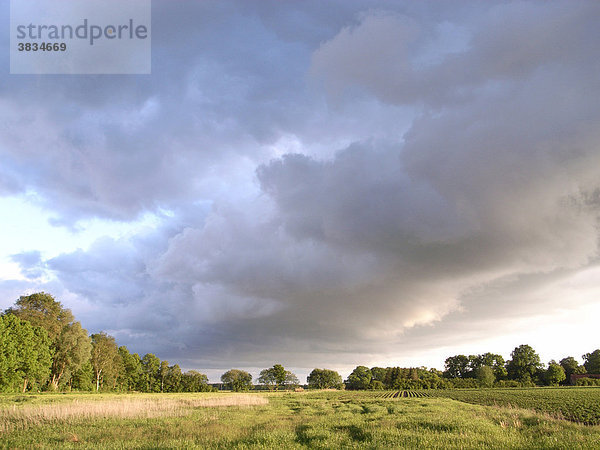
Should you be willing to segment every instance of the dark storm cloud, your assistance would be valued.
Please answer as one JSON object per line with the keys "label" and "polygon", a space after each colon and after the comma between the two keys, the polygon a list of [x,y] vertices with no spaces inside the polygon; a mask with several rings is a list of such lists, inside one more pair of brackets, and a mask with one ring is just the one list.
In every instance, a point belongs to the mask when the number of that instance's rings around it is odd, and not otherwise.
{"label": "dark storm cloud", "polygon": [[[144,211],[172,207],[180,202],[213,197],[218,177],[242,184],[253,171],[248,165],[272,156],[261,146],[277,141],[280,135],[303,125],[308,107],[304,79],[312,46],[296,39],[281,40],[270,26],[275,20],[262,20],[259,7],[228,2],[156,2],[154,10],[153,37],[153,75],[140,77],[121,76],[45,77],[3,75],[2,86],[4,130],[0,144],[1,155],[6,164],[25,181],[15,187],[15,180],[1,177],[3,189],[33,189],[39,192],[41,203],[50,204],[65,224],[91,215],[128,220]],[[319,34],[323,36],[336,32],[332,29]],[[321,26],[306,19],[312,28]]]}
{"label": "dark storm cloud", "polygon": [[[106,329],[137,352],[151,351],[189,367],[264,366],[278,360],[294,366],[348,364],[451,344],[511,330],[502,320],[556,309],[559,301],[536,294],[550,282],[594,266],[598,253],[598,193],[600,189],[600,149],[597,65],[600,58],[599,6],[592,2],[526,2],[438,5],[354,2],[285,4],[280,2],[166,2],[154,4],[152,77],[11,78],[2,92],[0,151],[10,170],[0,170],[0,188],[9,191],[32,189],[68,224],[89,216],[130,218],[147,211],[170,210],[156,230],[118,239],[102,239],[89,248],[45,261],[70,296],[85,301],[77,315],[91,331]],[[34,263],[25,256],[18,259],[25,269]],[[54,86],[44,101],[38,93]]]}

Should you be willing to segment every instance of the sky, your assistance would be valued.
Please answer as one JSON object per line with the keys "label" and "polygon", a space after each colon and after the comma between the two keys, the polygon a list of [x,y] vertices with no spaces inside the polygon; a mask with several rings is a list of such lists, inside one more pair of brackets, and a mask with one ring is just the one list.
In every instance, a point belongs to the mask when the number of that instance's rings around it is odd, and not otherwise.
{"label": "sky", "polygon": [[[157,1],[152,2],[152,75],[10,75],[7,50],[0,58],[0,309],[8,308],[22,295],[43,291],[53,294],[92,333],[105,331],[139,355],[150,352],[183,368],[204,371],[214,382],[229,368],[242,368],[254,374],[279,362],[303,378],[315,367],[332,368],[346,376],[357,365],[442,367],[447,356],[496,352],[508,358],[516,346],[529,343],[545,361],[584,354],[597,348],[597,319],[600,314],[599,220],[600,216],[600,3],[593,1],[497,1],[481,2],[347,1]],[[9,1],[0,0],[2,21],[9,21]],[[0,27],[2,47],[9,47],[8,28]]]}

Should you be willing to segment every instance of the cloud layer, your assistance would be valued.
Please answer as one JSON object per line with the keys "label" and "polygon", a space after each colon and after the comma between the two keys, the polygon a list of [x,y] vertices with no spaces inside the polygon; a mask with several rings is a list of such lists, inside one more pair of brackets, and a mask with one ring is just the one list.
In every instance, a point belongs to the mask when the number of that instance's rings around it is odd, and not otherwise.
{"label": "cloud layer", "polygon": [[[564,293],[569,279],[597,270],[600,181],[600,107],[597,103],[600,6],[593,2],[524,2],[417,6],[413,3],[333,2],[323,10],[318,3],[289,4],[253,2],[157,2],[153,14],[153,76],[143,77],[3,77],[0,89],[0,194],[35,192],[38,204],[55,212],[55,225],[74,227],[87,217],[129,221],[149,212],[160,216],[160,226],[120,238],[103,238],[89,248],[43,260],[37,252],[13,256],[32,281],[46,272],[55,288],[90,330],[106,329],[137,352],[153,352],[191,368],[265,367],[276,360],[300,369],[323,365],[340,367],[480,340],[514,331],[515,321],[568,307],[547,288],[559,283]],[[3,291],[13,293],[14,283],[4,282]]]}

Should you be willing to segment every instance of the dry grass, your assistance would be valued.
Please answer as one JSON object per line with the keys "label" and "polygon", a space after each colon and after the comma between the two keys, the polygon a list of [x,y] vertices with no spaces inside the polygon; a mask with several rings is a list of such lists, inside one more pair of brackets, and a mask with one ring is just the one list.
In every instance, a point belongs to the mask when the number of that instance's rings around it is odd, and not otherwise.
{"label": "dry grass", "polygon": [[231,406],[242,407],[260,406],[268,404],[268,399],[260,395],[237,394],[222,394],[211,397],[191,398],[179,397],[173,398],[156,396],[151,398],[125,398],[106,400],[85,399],[51,404],[15,406],[0,409],[0,432],[6,432],[16,429],[25,429],[33,426],[77,420],[104,418],[149,418],[165,416],[180,416],[188,414],[196,408],[213,407],[227,407]]}

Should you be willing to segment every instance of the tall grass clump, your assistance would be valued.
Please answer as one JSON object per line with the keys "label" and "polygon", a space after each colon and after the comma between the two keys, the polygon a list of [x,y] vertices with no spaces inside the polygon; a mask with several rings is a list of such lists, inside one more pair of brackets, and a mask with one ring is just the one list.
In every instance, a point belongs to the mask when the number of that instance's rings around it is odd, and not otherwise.
{"label": "tall grass clump", "polygon": [[47,404],[25,405],[14,405],[0,409],[0,432],[7,432],[18,428],[23,429],[48,424],[106,418],[150,418],[166,416],[180,416],[185,415],[198,408],[235,406],[240,407],[259,406],[268,404],[268,399],[262,396],[246,394],[236,395],[204,396],[199,398],[171,397],[127,397],[104,400],[85,399],[81,400],[75,399],[71,402],[60,402]]}

